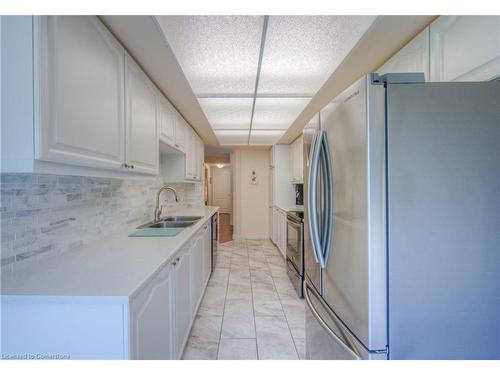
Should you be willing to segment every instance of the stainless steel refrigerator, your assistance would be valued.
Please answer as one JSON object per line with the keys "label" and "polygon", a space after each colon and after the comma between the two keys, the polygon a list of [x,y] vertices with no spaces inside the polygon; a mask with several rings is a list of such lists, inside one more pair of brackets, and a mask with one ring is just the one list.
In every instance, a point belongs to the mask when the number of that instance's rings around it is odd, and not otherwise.
{"label": "stainless steel refrigerator", "polygon": [[374,74],[363,77],[321,110],[319,124],[304,128],[305,272],[304,292],[306,299],[306,354],[309,359],[500,359],[500,82],[451,83],[424,83],[422,74],[399,74],[380,76]]}

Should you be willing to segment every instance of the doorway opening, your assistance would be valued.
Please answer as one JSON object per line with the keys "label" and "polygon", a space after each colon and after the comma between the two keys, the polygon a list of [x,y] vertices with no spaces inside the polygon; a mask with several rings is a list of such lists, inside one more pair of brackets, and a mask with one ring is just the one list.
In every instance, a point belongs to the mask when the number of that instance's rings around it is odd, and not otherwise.
{"label": "doorway opening", "polygon": [[212,151],[206,149],[205,156],[205,204],[209,206],[219,206],[219,244],[233,240],[233,191],[232,170],[230,160],[230,152],[228,149]]}

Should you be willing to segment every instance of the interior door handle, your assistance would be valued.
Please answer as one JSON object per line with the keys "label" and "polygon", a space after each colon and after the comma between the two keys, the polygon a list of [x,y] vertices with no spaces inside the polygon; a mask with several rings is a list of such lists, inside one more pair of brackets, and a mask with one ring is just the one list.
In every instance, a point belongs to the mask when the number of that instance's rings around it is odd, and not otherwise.
{"label": "interior door handle", "polygon": [[303,286],[304,292],[304,296],[307,304],[310,310],[318,322],[325,330],[329,335],[331,337],[345,350],[353,357],[358,360],[362,359],[359,354],[354,351],[353,348],[347,345],[328,325],[317,311],[312,302],[309,294],[312,290],[307,283],[306,279],[304,279]]}

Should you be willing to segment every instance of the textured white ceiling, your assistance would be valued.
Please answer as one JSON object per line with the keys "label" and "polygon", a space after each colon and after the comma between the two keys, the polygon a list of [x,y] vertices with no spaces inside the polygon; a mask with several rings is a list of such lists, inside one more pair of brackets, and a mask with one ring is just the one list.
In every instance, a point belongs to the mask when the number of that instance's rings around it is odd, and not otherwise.
{"label": "textured white ceiling", "polygon": [[157,16],[158,21],[184,72],[196,96],[203,96],[225,94],[253,94],[254,92],[264,16]]}
{"label": "textured white ceiling", "polygon": [[[265,145],[275,143],[300,114],[310,100],[370,26],[376,17],[368,16],[269,16],[256,97],[254,99],[265,16],[157,16],[158,21],[209,122],[213,128],[220,143],[224,145]],[[252,107],[254,111],[252,121]]]}
{"label": "textured white ceiling", "polygon": [[376,18],[372,16],[270,16],[268,26],[259,83],[258,94],[299,94],[313,96],[332,73]]}

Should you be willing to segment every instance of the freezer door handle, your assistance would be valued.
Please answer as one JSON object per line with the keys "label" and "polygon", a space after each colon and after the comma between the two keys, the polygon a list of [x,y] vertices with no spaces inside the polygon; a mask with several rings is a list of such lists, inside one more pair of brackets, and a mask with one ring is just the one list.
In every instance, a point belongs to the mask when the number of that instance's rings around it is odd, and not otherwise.
{"label": "freezer door handle", "polygon": [[[318,322],[325,330],[337,343],[340,346],[351,355],[354,359],[361,360],[361,356],[357,353],[355,351],[354,347],[348,346],[328,325],[322,318],[314,306],[311,300],[310,293],[314,293],[318,299],[320,298],[316,293],[307,283],[307,278],[305,278],[303,286],[304,294],[305,299],[310,310],[315,318]],[[336,321],[336,318],[332,317],[332,320]]]}
{"label": "freezer door handle", "polygon": [[[314,138],[310,154],[310,168],[308,178],[308,208],[310,213],[308,223],[312,246],[315,259],[322,269],[326,268],[329,256],[331,244],[333,225],[333,182],[331,161],[328,144],[325,131],[320,131]],[[321,227],[323,230],[323,237],[319,232],[320,223],[318,223],[318,196],[318,174],[320,166],[323,177],[321,180],[323,184],[321,191],[324,196],[320,201],[325,211],[322,217]]]}
{"label": "freezer door handle", "polygon": [[319,263],[319,256],[318,252],[320,247],[320,243],[317,220],[317,211],[316,213],[317,202],[316,189],[318,168],[319,154],[318,140],[319,138],[318,134],[314,134],[311,145],[309,158],[310,162],[307,179],[308,179],[307,207],[309,211],[308,220],[307,219],[313,253],[316,263]]}
{"label": "freezer door handle", "polygon": [[333,213],[334,215],[333,206],[333,177],[331,159],[327,137],[325,132],[323,130],[321,140],[322,164],[323,176],[324,176],[323,180],[325,185],[324,190],[325,199],[324,200],[325,209],[326,213],[324,218],[325,222],[323,226],[325,233],[322,245],[321,254],[321,267],[326,269],[330,253],[333,231]]}

